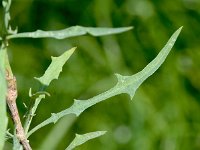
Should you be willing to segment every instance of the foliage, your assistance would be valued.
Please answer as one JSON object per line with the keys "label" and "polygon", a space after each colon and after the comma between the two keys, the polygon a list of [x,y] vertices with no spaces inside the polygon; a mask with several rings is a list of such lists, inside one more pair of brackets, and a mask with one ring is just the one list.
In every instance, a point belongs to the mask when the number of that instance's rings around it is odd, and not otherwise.
{"label": "foliage", "polygon": [[[34,132],[40,128],[52,122],[56,123],[58,119],[68,114],[74,114],[78,116],[85,110],[90,107],[102,101],[119,94],[124,93],[129,94],[131,98],[134,96],[135,92],[140,85],[151,75],[157,70],[164,61],[170,51],[176,40],[181,30],[181,27],[171,37],[166,45],[160,52],[155,59],[151,62],[141,71],[134,75],[128,76],[124,76],[116,74],[118,81],[116,85],[112,88],[103,93],[91,98],[87,100],[75,100],[72,106],[58,113],[52,113],[51,117],[35,127],[29,131],[29,128],[31,124],[33,116],[34,116],[37,108],[43,98],[45,98],[45,95],[50,95],[46,91],[47,87],[53,79],[57,79],[61,71],[63,66],[74,51],[76,49],[74,48],[65,52],[59,57],[52,57],[52,62],[42,77],[36,78],[41,84],[39,90],[33,95],[30,89],[29,95],[31,102],[29,109],[28,115],[27,115],[24,127],[27,136],[29,136]],[[46,31],[38,30],[35,32],[31,32],[17,33],[11,30],[8,32],[7,39],[9,40],[15,38],[28,37],[35,38],[52,37],[58,39],[62,39],[82,35],[88,33],[94,36],[99,36],[113,34],[127,31],[131,29],[131,27],[117,28],[96,28],[76,26],[74,27],[67,28],[63,30],[53,31]],[[94,133],[89,133],[82,135],[77,135],[74,141],[78,140],[76,145],[71,147],[73,148],[89,140],[103,134],[96,135],[94,134],[100,132],[92,132]],[[9,24],[10,17],[7,17],[6,26],[10,25]],[[73,140],[69,147],[74,144]],[[3,4],[6,6],[11,4],[7,4]],[[88,138],[88,135],[91,135],[91,137]],[[14,135],[14,139],[16,139],[15,134]]]}
{"label": "foliage", "polygon": [[[69,114],[74,114],[78,116],[88,108],[102,101],[119,94],[125,93],[129,94],[130,98],[132,99],[138,87],[151,75],[157,70],[164,61],[174,44],[182,28],[180,28],[174,33],[165,46],[154,60],[150,63],[140,72],[134,75],[130,76],[123,76],[119,74],[115,74],[118,80],[117,84],[112,88],[107,91],[87,100],[75,100],[73,105],[69,108],[62,111],[56,114],[52,112],[52,116],[34,128],[29,132],[28,136],[40,128],[50,123],[55,123],[62,117]],[[60,72],[60,68],[58,67],[57,70],[59,71],[55,71],[56,66],[58,66],[60,66],[53,61],[52,62],[47,70],[50,70],[48,71],[51,72]],[[49,73],[47,76],[47,71],[46,71],[44,76],[43,74],[43,78],[44,82],[50,78],[50,82],[53,78],[55,74]],[[65,53],[59,57],[60,61],[62,60]],[[45,85],[47,85],[50,83],[43,82],[39,81]]]}

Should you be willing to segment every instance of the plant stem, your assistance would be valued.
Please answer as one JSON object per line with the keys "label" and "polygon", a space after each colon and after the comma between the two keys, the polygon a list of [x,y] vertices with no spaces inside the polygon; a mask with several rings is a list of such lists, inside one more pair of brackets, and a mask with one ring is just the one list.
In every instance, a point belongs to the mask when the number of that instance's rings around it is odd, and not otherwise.
{"label": "plant stem", "polygon": [[14,123],[16,127],[16,133],[17,137],[21,143],[25,150],[31,150],[31,148],[27,139],[25,135],[24,130],[21,123],[17,107],[16,103],[17,93],[17,85],[15,76],[11,75],[8,69],[6,71],[6,78],[8,86],[6,100],[8,106],[11,113],[12,118]]}
{"label": "plant stem", "polygon": [[15,127],[16,136],[22,145],[25,150],[31,150],[31,148],[27,139],[19,116],[18,109],[16,104],[17,94],[17,84],[16,79],[12,72],[9,61],[7,52],[8,42],[7,37],[9,33],[8,30],[9,30],[9,26],[10,14],[9,12],[11,4],[11,0],[3,0],[2,2],[4,10],[3,16],[4,15],[3,23],[2,40],[1,50],[4,50],[6,54],[5,61],[7,87],[7,90],[6,101],[10,111]]}
{"label": "plant stem", "polygon": [[[27,116],[25,122],[24,127],[25,132],[26,136],[30,127],[30,125],[34,116],[38,106],[42,99],[46,97],[45,96],[43,93],[42,95],[38,95],[40,96],[36,98],[34,102],[35,103],[31,103],[29,108]],[[30,100],[33,101],[33,100],[34,99]]]}

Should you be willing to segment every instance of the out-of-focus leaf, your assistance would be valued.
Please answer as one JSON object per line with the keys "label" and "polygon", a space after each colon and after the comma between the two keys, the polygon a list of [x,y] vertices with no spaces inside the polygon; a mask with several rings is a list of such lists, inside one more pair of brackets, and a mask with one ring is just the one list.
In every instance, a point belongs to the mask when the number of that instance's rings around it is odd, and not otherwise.
{"label": "out-of-focus leaf", "polygon": [[35,77],[35,79],[37,79],[42,85],[47,86],[49,85],[52,80],[57,79],[58,79],[58,77],[60,73],[61,71],[62,73],[62,68],[63,66],[69,58],[72,55],[76,48],[73,48],[69,50],[62,54],[61,56],[57,57],[52,57],[52,61],[50,65],[47,69],[42,77],[38,78]]}
{"label": "out-of-focus leaf", "polygon": [[112,28],[105,28],[101,27],[97,28],[91,27],[73,26],[62,30],[52,31],[46,31],[38,30],[34,32],[30,32],[20,33],[8,36],[7,38],[9,39],[16,38],[51,38],[62,39],[72,37],[79,36],[87,34],[89,34],[93,36],[101,36],[115,34],[124,32],[132,29],[134,27],[130,27]]}
{"label": "out-of-focus leaf", "polygon": [[93,132],[87,133],[82,135],[76,134],[76,136],[69,146],[64,150],[71,150],[80,145],[88,141],[89,140],[96,138],[105,134],[107,132],[105,131],[95,131],[97,132]]}
{"label": "out-of-focus leaf", "polygon": [[6,112],[6,94],[7,88],[5,76],[5,60],[6,54],[5,56],[6,50],[4,49],[0,49],[0,149],[4,149],[3,148],[5,140],[6,131],[7,125],[8,120]]}
{"label": "out-of-focus leaf", "polygon": [[[52,130],[50,131],[46,137],[44,137],[44,141],[40,144],[39,148],[36,149],[40,150],[51,149],[56,149],[56,148],[61,140],[62,140],[67,133],[70,128],[74,122],[75,122],[76,118],[75,116],[71,116],[67,117],[63,117],[56,125],[55,124]],[[61,129],[62,127],[62,131]]]}
{"label": "out-of-focus leaf", "polygon": [[105,92],[98,95],[87,100],[75,100],[72,106],[58,113],[52,113],[52,116],[31,130],[28,135],[30,135],[37,130],[46,125],[50,123],[56,123],[58,119],[59,119],[64,116],[70,114],[74,114],[78,116],[85,110],[90,107],[96,104],[113,96],[118,95],[124,93],[128,93],[131,98],[132,99],[138,87],[151,75],[159,68],[166,58],[173,46],[177,38],[181,31],[182,27],[181,27],[171,36],[167,43],[157,56],[141,71],[131,76],[124,76],[117,74],[116,75],[116,76],[118,80],[117,84],[112,88]]}

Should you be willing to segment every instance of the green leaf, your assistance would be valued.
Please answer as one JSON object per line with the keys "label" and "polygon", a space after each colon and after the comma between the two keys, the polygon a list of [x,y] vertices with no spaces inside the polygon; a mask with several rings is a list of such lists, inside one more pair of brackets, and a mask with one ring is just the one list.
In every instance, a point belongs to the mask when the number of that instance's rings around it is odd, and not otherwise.
{"label": "green leaf", "polygon": [[89,140],[96,138],[105,134],[107,132],[105,131],[95,131],[97,132],[93,132],[87,133],[82,135],[76,134],[76,136],[69,146],[64,150],[71,150],[80,145],[88,141]]}
{"label": "green leaf", "polygon": [[101,36],[115,34],[124,32],[132,29],[134,27],[130,27],[112,28],[103,28],[86,27],[78,26],[74,26],[62,30],[52,31],[46,31],[38,30],[34,32],[28,32],[15,34],[13,35],[7,36],[8,39],[17,38],[51,38],[62,39],[72,37],[79,36],[87,34],[89,34],[93,36]]}
{"label": "green leaf", "polygon": [[5,140],[6,131],[7,125],[8,120],[6,112],[6,94],[7,88],[5,76],[5,60],[6,54],[5,56],[6,51],[5,49],[1,49],[0,52],[0,125],[1,123],[0,128],[0,149],[3,149],[4,144]]}
{"label": "green leaf", "polygon": [[177,38],[181,31],[182,27],[181,27],[174,33],[168,41],[167,43],[157,56],[141,71],[134,75],[130,76],[124,76],[117,74],[116,75],[116,76],[118,80],[117,84],[112,88],[105,92],[98,95],[87,100],[75,100],[72,106],[58,113],[52,113],[52,116],[31,130],[28,135],[30,135],[37,130],[46,125],[50,123],[55,123],[61,118],[66,115],[70,114],[74,114],[78,117],[83,111],[92,106],[111,97],[124,93],[128,93],[131,98],[132,99],[138,87],[151,75],[159,68],[166,58],[173,46]]}
{"label": "green leaf", "polygon": [[35,77],[35,79],[37,79],[42,85],[47,86],[48,86],[53,79],[58,79],[60,72],[62,72],[62,68],[63,66],[69,58],[72,55],[76,48],[73,48],[69,50],[62,54],[61,56],[57,57],[52,57],[52,61],[50,65],[47,69],[42,77],[38,78]]}

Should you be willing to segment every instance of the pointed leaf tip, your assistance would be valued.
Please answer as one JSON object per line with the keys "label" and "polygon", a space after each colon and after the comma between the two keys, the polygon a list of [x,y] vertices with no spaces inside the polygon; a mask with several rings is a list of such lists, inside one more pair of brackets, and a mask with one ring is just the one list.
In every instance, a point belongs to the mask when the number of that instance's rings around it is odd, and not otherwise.
{"label": "pointed leaf tip", "polygon": [[115,75],[119,82],[121,80],[123,76],[117,73],[115,73]]}
{"label": "pointed leaf tip", "polygon": [[114,34],[117,34],[128,31],[134,28],[132,27],[126,27],[114,28],[110,28],[100,27],[96,28],[90,27],[86,27],[88,35],[89,34],[95,36],[102,36]]}
{"label": "pointed leaf tip", "polygon": [[183,28],[183,27],[182,25],[179,29],[178,28],[174,34],[177,34],[177,38],[178,36],[182,30]]}
{"label": "pointed leaf tip", "polygon": [[183,28],[183,26],[182,26],[177,30],[180,30],[180,32]]}

